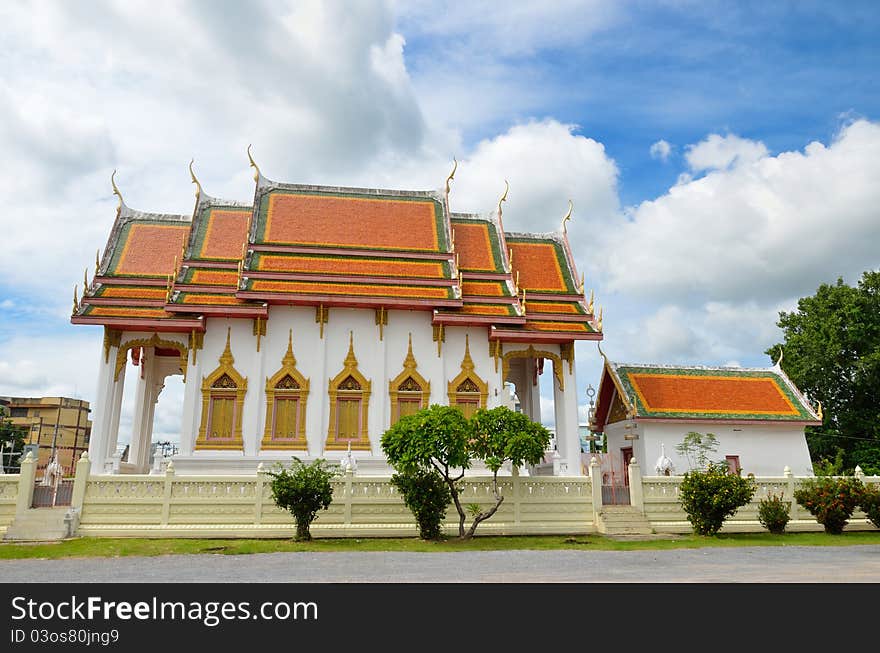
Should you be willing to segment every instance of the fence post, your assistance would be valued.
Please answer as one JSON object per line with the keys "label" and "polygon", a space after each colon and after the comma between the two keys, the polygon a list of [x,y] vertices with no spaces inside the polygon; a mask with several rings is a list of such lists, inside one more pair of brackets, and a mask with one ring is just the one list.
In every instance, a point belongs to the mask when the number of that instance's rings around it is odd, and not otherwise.
{"label": "fence post", "polygon": [[168,525],[170,514],[170,506],[172,491],[172,484],[175,473],[173,460],[170,460],[166,468],[165,475],[165,481],[161,516],[160,525]]}
{"label": "fence post", "polygon": [[76,465],[75,472],[75,476],[71,500],[71,509],[81,513],[90,473],[90,462],[87,451],[83,451],[81,456]]}
{"label": "fence post", "polygon": [[795,485],[795,481],[790,467],[785,465],[783,472],[784,476],[787,480],[787,493],[790,504],[790,519],[793,521],[799,519],[799,511],[797,502],[794,497]]}
{"label": "fence post", "polygon": [[32,452],[29,451],[21,463],[20,468],[17,500],[16,505],[16,514],[19,515],[27,511],[32,505],[36,470],[36,461],[33,456]]}
{"label": "fence post", "polygon": [[345,472],[345,492],[344,515],[344,526],[351,526],[352,516],[352,491],[353,477],[354,473],[352,467],[348,466]]}
{"label": "fence post", "polygon": [[630,493],[630,503],[632,507],[636,508],[644,514],[644,503],[643,496],[642,477],[639,464],[634,456],[630,461],[628,467],[628,474]]}
{"label": "fence post", "polygon": [[262,509],[264,485],[264,465],[261,461],[256,468],[255,500],[254,517],[254,524],[261,525],[262,517]]}
{"label": "fence post", "polygon": [[514,525],[519,527],[520,521],[521,500],[520,487],[520,478],[518,466],[513,465],[511,470],[514,501]]}
{"label": "fence post", "polygon": [[594,525],[597,521],[599,512],[602,506],[602,487],[601,468],[597,458],[593,456],[590,463],[590,470],[592,498],[594,518]]}

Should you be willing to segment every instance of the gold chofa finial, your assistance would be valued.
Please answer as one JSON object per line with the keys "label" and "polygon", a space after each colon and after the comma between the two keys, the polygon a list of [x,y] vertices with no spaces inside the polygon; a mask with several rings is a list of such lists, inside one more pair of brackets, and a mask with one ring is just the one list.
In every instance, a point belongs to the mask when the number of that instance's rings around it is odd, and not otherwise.
{"label": "gold chofa finial", "polygon": [[590,296],[588,308],[588,313],[592,315],[594,310],[594,293],[593,289],[591,289],[590,294]]}
{"label": "gold chofa finial", "polygon": [[598,327],[598,331],[602,332],[603,320],[603,308],[604,307],[600,306],[599,311],[597,327]]}
{"label": "gold chofa finial", "polygon": [[445,183],[445,193],[447,197],[447,205],[448,203],[448,197],[450,190],[450,182],[454,180],[454,175],[457,169],[457,159],[454,158],[454,165],[452,170],[448,176]]}
{"label": "gold chofa finial", "polygon": [[509,183],[505,178],[505,190],[502,196],[499,200],[498,205],[498,216],[500,221],[502,214],[502,208],[501,206],[503,202],[507,201],[507,197],[509,189]]}
{"label": "gold chofa finial", "polygon": [[563,233],[567,233],[567,228],[566,223],[571,220],[571,216],[573,208],[572,200],[569,200],[569,208],[567,213],[564,217],[562,221],[562,225]]}
{"label": "gold chofa finial", "polygon": [[251,149],[252,145],[250,143],[247,149],[248,159],[249,157],[250,166],[255,169],[254,180],[258,183],[261,173],[259,168],[255,162],[251,154]]}
{"label": "gold chofa finial", "polygon": [[192,159],[189,165],[189,169],[191,176],[192,183],[196,184],[196,191],[195,195],[198,200],[202,192],[202,188],[199,182],[194,173],[193,169],[194,159]]}
{"label": "gold chofa finial", "polygon": [[83,294],[85,295],[86,292],[89,287],[87,276],[88,268],[85,268],[84,273],[84,285]]}
{"label": "gold chofa finial", "polygon": [[585,275],[586,274],[582,273],[579,285],[577,289],[579,294],[583,295],[584,294],[585,286]]}
{"label": "gold chofa finial", "polygon": [[77,289],[77,285],[74,286],[73,300],[73,304],[72,313],[75,313],[74,314],[78,311],[79,307],[78,294]]}
{"label": "gold chofa finial", "polygon": [[116,171],[115,168],[111,176],[111,185],[113,190],[113,194],[118,197],[118,201],[117,214],[120,212],[124,204],[123,196],[115,183],[115,177]]}
{"label": "gold chofa finial", "polygon": [[776,362],[775,363],[775,367],[780,367],[781,361],[782,363],[783,355],[784,351],[782,346],[780,346],[779,356]]}
{"label": "gold chofa finial", "polygon": [[601,347],[601,344],[597,341],[597,347],[600,354],[607,363],[608,360],[607,356]]}
{"label": "gold chofa finial", "polygon": [[93,276],[97,276],[99,275],[100,263],[100,258],[99,260],[100,253],[100,249],[98,249],[97,251],[96,249],[95,266],[95,275]]}
{"label": "gold chofa finial", "polygon": [[818,404],[817,410],[817,414],[820,420],[824,419],[823,411],[821,401],[819,401]]}

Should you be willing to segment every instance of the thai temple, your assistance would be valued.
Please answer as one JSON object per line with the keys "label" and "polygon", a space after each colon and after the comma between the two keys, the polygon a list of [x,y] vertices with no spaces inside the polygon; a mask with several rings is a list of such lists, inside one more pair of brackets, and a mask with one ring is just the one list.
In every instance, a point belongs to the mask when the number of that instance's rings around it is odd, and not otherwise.
{"label": "thai temple", "polygon": [[125,471],[147,473],[155,408],[166,377],[182,374],[185,389],[179,453],[174,457],[175,471],[188,474],[252,473],[260,463],[289,462],[291,457],[338,460],[352,450],[362,471],[387,472],[380,437],[397,420],[433,403],[458,406],[466,415],[509,402],[508,384],[513,384],[523,412],[540,422],[539,374],[547,361],[552,365],[558,474],[581,475],[574,341],[602,339],[602,322],[578,275],[566,233],[567,214],[554,233],[506,233],[502,213],[506,195],[487,213],[454,213],[448,203],[454,169],[440,190],[410,191],[289,184],[267,180],[251,158],[256,185],[252,205],[207,196],[196,178],[196,203],[191,215],[152,214],[128,208],[114,182],[118,205],[113,230],[80,299],[75,292],[72,323],[104,327],[89,453],[93,474],[113,471],[127,365],[138,369],[130,449]]}

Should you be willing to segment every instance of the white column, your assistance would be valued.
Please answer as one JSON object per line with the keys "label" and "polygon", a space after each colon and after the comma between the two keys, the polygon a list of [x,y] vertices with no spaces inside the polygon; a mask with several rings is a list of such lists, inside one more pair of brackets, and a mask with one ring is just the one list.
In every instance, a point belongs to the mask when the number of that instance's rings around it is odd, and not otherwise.
{"label": "white column", "polygon": [[197,350],[195,354],[197,362],[193,363],[193,351],[188,352],[186,379],[184,385],[184,401],[181,424],[179,453],[184,456],[189,456],[193,454],[198,431],[201,407],[201,393],[203,350]]}
{"label": "white column", "polygon": [[140,362],[141,368],[135,393],[135,406],[134,410],[128,462],[136,466],[136,473],[145,473],[152,431],[152,419],[155,391],[155,362],[154,347],[145,347]]}
{"label": "white column", "polygon": [[576,381],[574,371],[574,365],[571,366],[571,373],[569,373],[569,366],[564,360],[561,364],[564,383],[564,390],[560,390],[554,374],[553,381],[557,447],[559,454],[567,469],[562,470],[563,475],[577,476],[582,474],[580,459],[580,448],[578,430],[578,413]]}
{"label": "white column", "polygon": [[532,421],[540,423],[542,418],[541,411],[540,381],[537,376],[537,360],[532,358],[527,358],[525,361],[525,392],[528,409],[527,413]]}
{"label": "white column", "polygon": [[110,418],[108,426],[107,447],[105,457],[101,462],[101,467],[98,473],[103,473],[103,468],[104,462],[112,457],[116,450],[118,439],[118,435],[122,401],[123,401],[126,368],[124,367],[120,370],[118,379],[113,384],[112,402],[110,408]]}
{"label": "white column", "polygon": [[91,461],[93,473],[103,473],[103,466],[108,453],[109,429],[111,418],[114,389],[113,371],[117,351],[117,347],[111,347],[106,362],[103,347],[100,351],[100,360],[97,385],[92,415],[92,427],[89,443],[89,457]]}

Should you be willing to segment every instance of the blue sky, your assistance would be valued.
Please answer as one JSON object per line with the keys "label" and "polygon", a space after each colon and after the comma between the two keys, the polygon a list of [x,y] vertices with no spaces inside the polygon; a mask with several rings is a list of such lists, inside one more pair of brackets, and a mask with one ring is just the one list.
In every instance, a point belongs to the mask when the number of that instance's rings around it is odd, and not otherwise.
{"label": "blue sky", "polygon": [[[605,311],[605,351],[614,359],[632,362],[767,365],[763,350],[779,339],[775,316],[838,275],[851,282],[878,263],[880,179],[880,14],[875,3],[644,2],[568,0],[541,5],[513,0],[496,7],[464,2],[223,2],[157,3],[109,0],[84,4],[56,2],[0,6],[0,193],[5,198],[0,227],[14,245],[0,260],[0,394],[66,394],[92,399],[101,329],[68,325],[73,288],[106,241],[115,212],[108,179],[113,168],[128,205],[147,211],[189,213],[193,197],[186,166],[192,156],[206,193],[249,202],[253,188],[244,150],[249,142],[268,177],[293,182],[399,188],[441,187],[454,155],[461,163],[450,195],[454,211],[489,211],[510,179],[504,222],[513,230],[556,230],[571,198],[575,208],[569,232],[575,257]],[[588,383],[597,384],[600,360],[593,344],[577,345],[579,396]],[[157,430],[174,437],[180,388],[168,388]]]}

